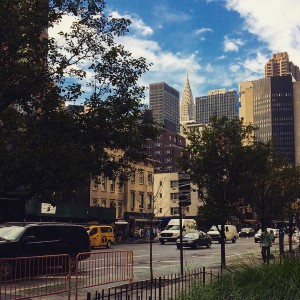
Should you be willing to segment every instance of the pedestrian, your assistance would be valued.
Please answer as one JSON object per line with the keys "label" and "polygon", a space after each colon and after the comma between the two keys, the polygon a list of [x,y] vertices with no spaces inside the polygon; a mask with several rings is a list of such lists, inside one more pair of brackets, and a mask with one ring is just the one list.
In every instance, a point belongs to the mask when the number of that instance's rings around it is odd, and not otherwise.
{"label": "pedestrian", "polygon": [[262,257],[263,263],[265,263],[269,264],[270,254],[270,247],[272,247],[272,237],[271,233],[268,232],[266,227],[264,228],[263,228],[260,239],[260,244]]}

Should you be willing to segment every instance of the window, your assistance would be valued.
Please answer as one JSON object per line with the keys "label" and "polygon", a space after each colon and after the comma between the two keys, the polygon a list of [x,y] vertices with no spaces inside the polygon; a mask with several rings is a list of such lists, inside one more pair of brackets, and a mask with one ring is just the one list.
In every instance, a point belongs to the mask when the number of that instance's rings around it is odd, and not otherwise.
{"label": "window", "polygon": [[178,200],[178,193],[171,193],[170,195],[170,199],[173,200]]}
{"label": "window", "polygon": [[139,184],[144,184],[144,173],[142,170],[139,174]]}
{"label": "window", "polygon": [[135,171],[132,171],[130,175],[130,181],[131,183],[135,183]]}
{"label": "window", "polygon": [[133,208],[135,207],[135,192],[130,192],[130,207]]}
{"label": "window", "polygon": [[162,213],[162,208],[159,208],[159,213]]}
{"label": "window", "polygon": [[170,183],[170,187],[173,188],[178,187],[178,181],[176,180],[171,180]]}
{"label": "window", "polygon": [[110,207],[113,208],[116,206],[115,201],[116,200],[110,200]]}
{"label": "window", "polygon": [[98,199],[96,198],[92,198],[93,207],[94,206],[98,206]]}
{"label": "window", "polygon": [[110,192],[114,192],[115,190],[115,181],[114,180],[110,180]]}
{"label": "window", "polygon": [[178,208],[171,208],[171,215],[178,214]]}
{"label": "window", "polygon": [[123,183],[122,182],[118,182],[118,192],[119,194],[122,193],[123,189]]}
{"label": "window", "polygon": [[144,194],[140,193],[139,196],[139,208],[143,208],[144,206]]}
{"label": "window", "polygon": [[148,196],[147,208],[150,209],[152,208],[152,195],[151,194],[149,195]]}
{"label": "window", "polygon": [[95,180],[94,179],[93,184],[92,190],[94,191],[98,191],[98,182],[99,181]]}
{"label": "window", "polygon": [[148,185],[154,184],[153,183],[153,174],[152,173],[148,173],[148,178],[147,182],[148,180]]}
{"label": "window", "polygon": [[106,180],[107,182],[106,176],[102,175],[101,178],[101,187],[102,191],[106,191]]}
{"label": "window", "polygon": [[101,207],[106,207],[106,199],[101,199]]}
{"label": "window", "polygon": [[162,155],[162,151],[160,150],[156,150],[155,152],[154,150],[154,155]]}
{"label": "window", "polygon": [[118,219],[122,218],[122,202],[120,201],[118,202],[117,213],[117,218],[120,218]]}

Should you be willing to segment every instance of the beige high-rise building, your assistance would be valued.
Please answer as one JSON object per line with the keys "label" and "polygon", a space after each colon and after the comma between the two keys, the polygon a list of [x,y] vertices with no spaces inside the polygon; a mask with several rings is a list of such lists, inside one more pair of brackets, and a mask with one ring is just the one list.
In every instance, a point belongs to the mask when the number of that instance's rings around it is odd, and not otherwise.
{"label": "beige high-rise building", "polygon": [[284,52],[280,53],[272,54],[272,58],[266,63],[265,68],[265,78],[279,76],[284,76],[289,75],[291,74],[296,81],[300,81],[300,71],[299,67],[289,60],[289,56],[287,52]]}
{"label": "beige high-rise building", "polygon": [[254,107],[253,102],[254,104],[253,89],[253,83],[252,81],[248,81],[246,82],[241,82],[239,85],[240,101],[240,105],[239,116],[244,119],[244,124],[250,124],[248,123],[254,124]]}

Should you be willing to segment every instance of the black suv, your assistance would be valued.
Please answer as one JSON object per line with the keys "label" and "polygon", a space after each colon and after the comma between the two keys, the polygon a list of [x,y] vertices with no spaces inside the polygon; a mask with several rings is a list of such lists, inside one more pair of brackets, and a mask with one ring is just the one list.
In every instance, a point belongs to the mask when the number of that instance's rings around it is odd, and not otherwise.
{"label": "black suv", "polygon": [[[42,256],[63,254],[67,254],[71,256],[71,268],[74,270],[76,266],[76,257],[78,253],[83,253],[90,252],[90,240],[85,228],[83,226],[79,225],[64,223],[45,223],[8,223],[0,224],[0,258],[12,258],[21,257]],[[2,280],[10,276],[8,265],[3,266],[0,259]],[[90,254],[79,256],[82,260],[88,258]]]}

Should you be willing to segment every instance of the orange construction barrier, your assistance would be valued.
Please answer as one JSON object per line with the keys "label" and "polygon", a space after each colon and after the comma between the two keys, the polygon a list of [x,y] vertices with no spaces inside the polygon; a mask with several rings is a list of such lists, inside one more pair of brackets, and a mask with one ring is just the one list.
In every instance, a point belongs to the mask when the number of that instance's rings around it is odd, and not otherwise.
{"label": "orange construction barrier", "polygon": [[112,283],[126,281],[133,282],[133,251],[115,251],[103,252],[98,251],[89,253],[91,257],[87,260],[82,260],[81,257],[87,254],[85,253],[81,253],[77,255],[76,260],[76,300],[78,296],[78,290],[81,289],[97,286]]}
{"label": "orange construction barrier", "polygon": [[9,258],[0,258],[0,300],[15,300],[32,298],[51,295],[55,294],[66,293],[68,298],[66,299],[70,299],[70,288],[71,284],[70,280],[71,266],[71,259],[69,255],[64,254],[62,255],[40,256]]}

